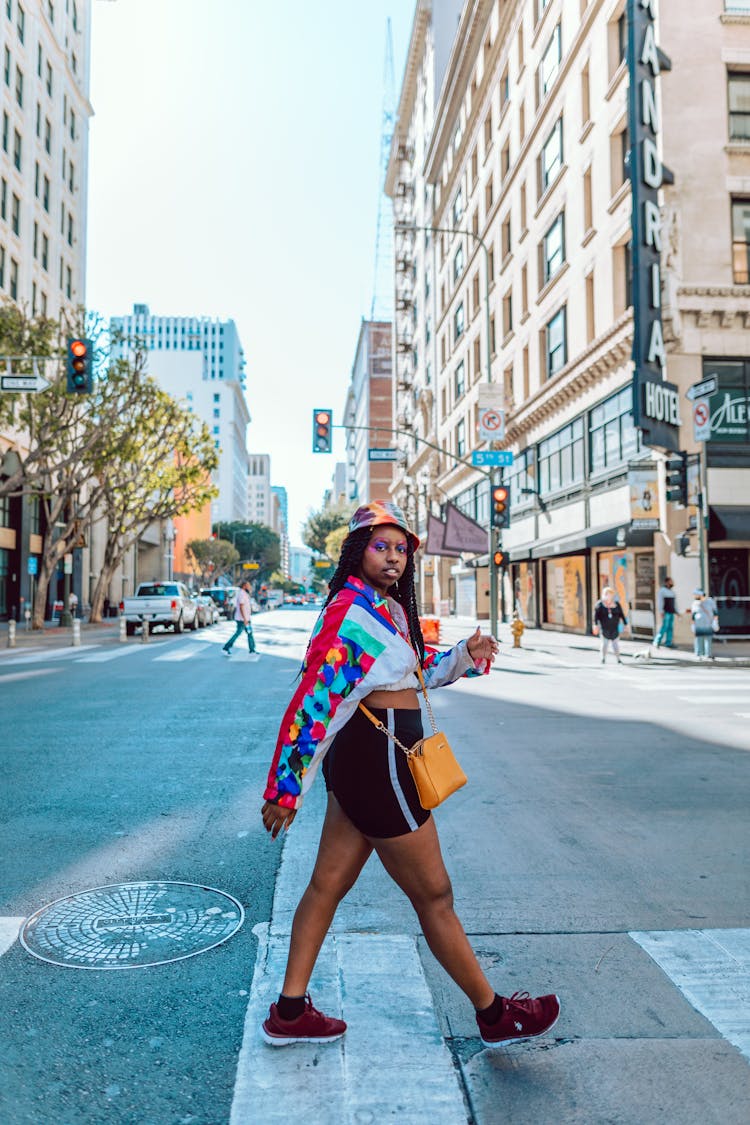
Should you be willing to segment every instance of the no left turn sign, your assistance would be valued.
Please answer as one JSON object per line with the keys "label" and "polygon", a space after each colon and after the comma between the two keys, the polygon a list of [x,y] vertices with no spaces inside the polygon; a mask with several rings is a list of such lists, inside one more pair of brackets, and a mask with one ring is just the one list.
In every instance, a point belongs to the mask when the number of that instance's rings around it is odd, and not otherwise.
{"label": "no left turn sign", "polygon": [[493,408],[487,408],[480,411],[479,418],[479,435],[482,440],[500,440],[504,437],[505,427],[505,418],[504,411]]}
{"label": "no left turn sign", "polygon": [[695,403],[693,410],[694,438],[696,442],[707,441],[710,437],[710,407],[708,402],[704,400],[700,400]]}

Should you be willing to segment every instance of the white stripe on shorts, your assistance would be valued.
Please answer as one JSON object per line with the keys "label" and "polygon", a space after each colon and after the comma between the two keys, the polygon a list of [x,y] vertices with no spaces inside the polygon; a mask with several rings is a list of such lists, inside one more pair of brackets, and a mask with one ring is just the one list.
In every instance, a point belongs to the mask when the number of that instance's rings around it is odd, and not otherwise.
{"label": "white stripe on shorts", "polygon": [[396,763],[396,753],[404,753],[394,744],[393,737],[395,730],[394,709],[387,709],[388,757],[389,771],[392,787],[410,831],[415,831],[418,826],[412,814],[398,778]]}

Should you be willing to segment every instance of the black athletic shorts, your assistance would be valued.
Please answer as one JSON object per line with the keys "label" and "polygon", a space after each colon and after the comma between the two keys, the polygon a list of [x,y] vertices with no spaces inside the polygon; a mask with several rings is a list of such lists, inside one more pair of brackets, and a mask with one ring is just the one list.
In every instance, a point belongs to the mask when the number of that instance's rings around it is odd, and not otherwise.
{"label": "black athletic shorts", "polygon": [[[379,731],[358,707],[356,712],[334,739],[322,763],[326,788],[333,793],[344,811],[358,829],[368,837],[385,838],[403,835],[415,830],[429,818],[430,812],[421,806],[405,754],[390,737]],[[421,713],[418,709],[370,709],[373,715],[406,746],[410,747],[423,736]]]}

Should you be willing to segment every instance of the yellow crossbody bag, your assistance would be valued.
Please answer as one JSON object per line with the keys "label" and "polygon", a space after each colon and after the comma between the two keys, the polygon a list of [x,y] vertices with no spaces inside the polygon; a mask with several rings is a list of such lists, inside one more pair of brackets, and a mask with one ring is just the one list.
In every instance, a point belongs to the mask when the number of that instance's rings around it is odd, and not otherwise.
{"label": "yellow crossbody bag", "polygon": [[403,745],[372,713],[362,702],[358,705],[370,721],[405,753],[410,771],[414,780],[421,805],[426,809],[433,809],[467,782],[467,777],[455,757],[445,734],[437,729],[426,688],[421,668],[418,663],[417,671],[433,731],[431,736],[418,740],[410,749]]}

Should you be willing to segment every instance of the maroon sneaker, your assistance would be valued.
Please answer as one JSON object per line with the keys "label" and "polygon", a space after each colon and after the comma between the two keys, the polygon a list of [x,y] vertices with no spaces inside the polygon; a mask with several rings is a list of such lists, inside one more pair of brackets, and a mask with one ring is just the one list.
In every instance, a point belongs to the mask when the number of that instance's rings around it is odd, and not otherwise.
{"label": "maroon sneaker", "polygon": [[269,1015],[262,1025],[261,1032],[265,1042],[276,1047],[300,1042],[319,1043],[327,1043],[332,1042],[343,1036],[347,1028],[346,1022],[325,1015],[314,1007],[308,993],[305,998],[305,1010],[297,1019],[289,1021],[279,1017],[276,1003],[271,1003]]}
{"label": "maroon sneaker", "polygon": [[533,999],[528,992],[516,992],[509,998],[501,997],[503,1010],[500,1019],[493,1024],[488,1024],[477,1015],[477,1020],[482,1044],[486,1047],[495,1047],[525,1039],[542,1035],[553,1027],[557,1021],[560,1011],[560,1001],[554,993]]}

